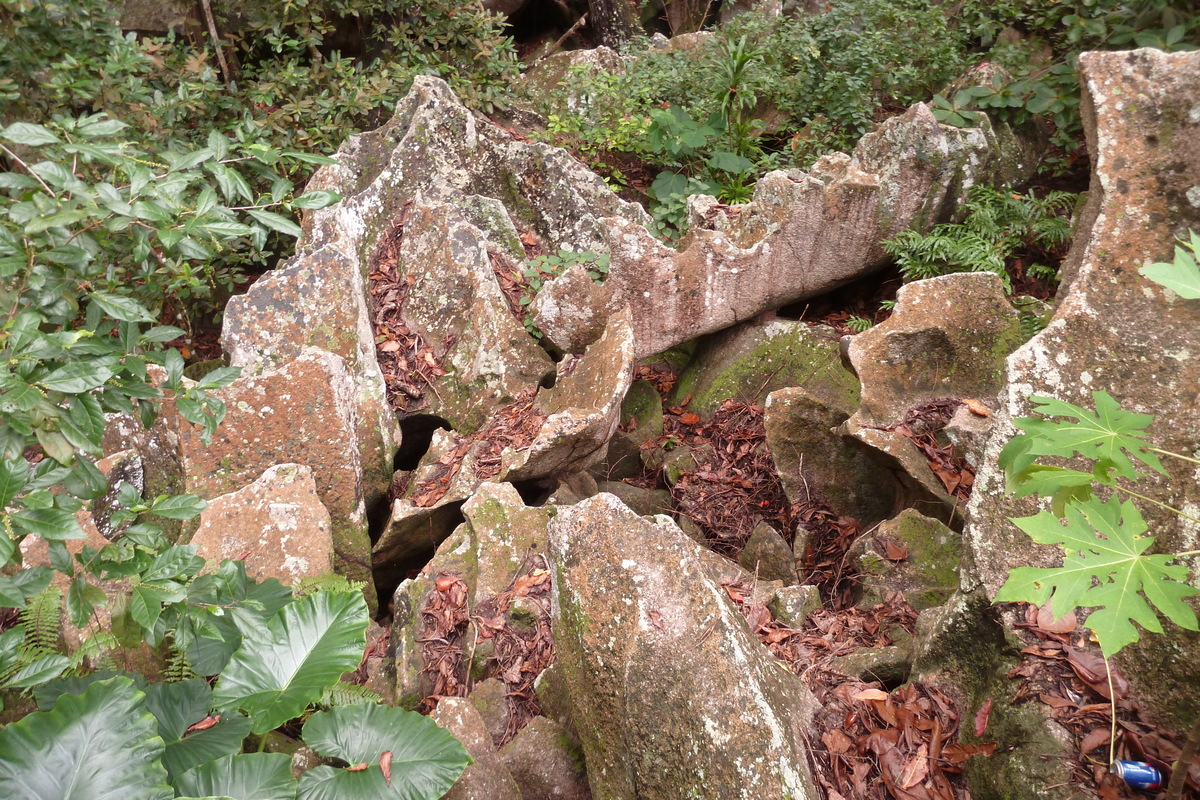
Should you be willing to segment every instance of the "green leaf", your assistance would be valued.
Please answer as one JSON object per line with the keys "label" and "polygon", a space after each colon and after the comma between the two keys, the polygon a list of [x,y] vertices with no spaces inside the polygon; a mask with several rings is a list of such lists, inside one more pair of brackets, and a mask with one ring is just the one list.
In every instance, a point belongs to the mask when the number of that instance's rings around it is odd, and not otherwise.
{"label": "green leaf", "polygon": [[[174,545],[159,553],[151,564],[142,575],[142,581],[168,580],[180,577],[191,577],[204,567],[205,561],[202,557],[196,556],[196,545]],[[196,497],[184,495],[200,502],[205,502]],[[151,511],[158,514],[157,505]]]}
{"label": "green leaf", "polygon": [[207,502],[196,495],[186,494],[156,499],[149,509],[151,513],[166,518],[184,520],[193,518],[202,512],[207,506]]}
{"label": "green leaf", "polygon": [[339,202],[343,198],[338,193],[321,190],[308,192],[294,199],[291,204],[293,207],[303,209],[323,209]]}
{"label": "green leaf", "polygon": [[1029,454],[1068,457],[1078,454],[1090,459],[1110,463],[1118,475],[1132,479],[1138,477],[1130,456],[1146,464],[1159,473],[1165,472],[1156,456],[1148,450],[1149,445],[1143,438],[1146,426],[1153,422],[1153,415],[1124,411],[1106,391],[1093,391],[1093,398],[1096,409],[1094,413],[1073,404],[1051,398],[1035,396],[1031,397],[1037,412],[1045,415],[1075,418],[1076,422],[1060,421],[1027,417],[1014,420],[1016,426],[1031,435]]}
{"label": "green leaf", "polygon": [[280,153],[280,157],[292,158],[302,162],[323,165],[336,164],[338,163],[335,159],[319,154],[290,150],[285,150]]}
{"label": "green leaf", "polygon": [[60,139],[43,126],[29,123],[18,122],[10,125],[0,131],[0,137],[12,143],[34,147],[61,143]]}
{"label": "green leaf", "polygon": [[129,678],[117,677],[93,684],[82,696],[60,696],[53,711],[32,713],[0,730],[0,797],[15,800],[170,800],[174,795],[160,760],[165,746],[157,735],[155,719],[146,709],[143,694]]}
{"label": "green leaf", "polygon": [[1189,253],[1177,245],[1175,249],[1175,258],[1173,262],[1156,262],[1141,268],[1138,272],[1148,279],[1173,291],[1184,299],[1200,299],[1200,267],[1198,267],[1194,253]]}
{"label": "green leaf", "polygon": [[133,322],[154,322],[155,318],[141,305],[131,298],[102,291],[96,291],[89,296],[89,300],[95,303],[103,310],[105,314],[114,319]]}
{"label": "green leaf", "polygon": [[29,481],[30,473],[29,463],[22,456],[15,456],[11,458],[0,458],[0,509],[6,508],[13,500]]}
{"label": "green leaf", "polygon": [[749,159],[730,152],[720,151],[712,154],[708,161],[709,166],[716,169],[735,174],[740,174],[753,169],[754,163]]}
{"label": "green leaf", "polygon": [[152,684],[146,690],[148,708],[158,721],[158,732],[166,744],[163,763],[172,781],[190,769],[240,751],[242,743],[250,728],[250,720],[239,714],[225,714],[213,727],[187,734],[188,728],[207,717],[211,708],[211,689],[204,679],[197,678],[186,681],[164,684]]}
{"label": "green leaf", "polygon": [[73,513],[61,508],[35,508],[19,510],[10,514],[9,518],[20,531],[35,534],[46,540],[57,541],[86,538]]}
{"label": "green leaf", "polygon": [[25,689],[40,685],[59,676],[71,666],[71,658],[58,654],[49,654],[36,660],[22,668],[4,682],[3,687],[8,688]]}
{"label": "green leaf", "polygon": [[77,126],[76,131],[84,136],[91,137],[113,136],[128,127],[126,123],[113,119],[94,119]]}
{"label": "green leaf", "polygon": [[1144,535],[1148,529],[1136,506],[1115,496],[1105,503],[1093,497],[1067,505],[1065,524],[1049,513],[1011,520],[1039,544],[1058,544],[1066,553],[1062,568],[1019,568],[1012,571],[996,600],[1044,603],[1048,597],[1056,618],[1078,607],[1097,607],[1085,623],[1095,632],[1105,657],[1111,656],[1140,636],[1132,622],[1157,633],[1162,630],[1152,605],[1182,627],[1197,630],[1196,616],[1180,598],[1200,594],[1200,590],[1187,586],[1188,568],[1170,563],[1172,555],[1148,555],[1144,552],[1154,543],[1154,537]]}
{"label": "green leaf", "polygon": [[269,623],[266,631],[254,639],[244,639],[240,648],[221,674],[214,693],[214,703],[220,708],[240,707],[250,715],[255,733],[264,733],[299,715],[306,706],[319,698],[327,686],[336,683],[342,673],[357,667],[363,652],[368,615],[365,601],[360,592],[344,593],[319,592],[283,608]]}
{"label": "green leaf", "polygon": [[[457,739],[427,717],[398,708],[367,704],[341,707],[314,714],[305,725],[302,736],[306,744],[323,756],[339,758],[351,764],[368,763],[368,769],[354,772],[327,766],[310,770],[301,777],[299,796],[305,800],[342,800],[358,797],[403,800],[410,798],[437,798],[445,794],[472,760]],[[392,753],[390,787],[382,772],[379,761],[384,751]]]}
{"label": "green leaf", "polygon": [[230,366],[232,367],[220,367],[211,371],[202,377],[197,383],[195,388],[201,390],[212,390],[222,388],[229,385],[241,375],[242,367]]}
{"label": "green leaf", "polygon": [[24,226],[24,232],[27,236],[45,231],[55,227],[68,227],[88,217],[90,212],[74,209],[36,217]]}
{"label": "green leaf", "polygon": [[291,220],[273,212],[249,209],[245,213],[268,228],[298,238],[302,232],[299,226]]}
{"label": "green leaf", "polygon": [[72,622],[79,627],[84,627],[95,610],[96,606],[103,606],[107,600],[107,596],[103,590],[87,581],[85,574],[78,574],[73,578],[67,593],[67,609]]}
{"label": "green leaf", "polygon": [[256,753],[226,756],[204,764],[184,773],[174,781],[175,789],[181,794],[199,797],[210,796],[227,796],[245,800],[295,800],[297,785],[291,774],[291,759],[286,755],[279,753]]}
{"label": "green leaf", "polygon": [[52,391],[57,391],[69,394],[80,394],[102,386],[115,373],[105,362],[97,361],[81,361],[69,363],[53,371],[48,375],[40,379],[37,383]]}

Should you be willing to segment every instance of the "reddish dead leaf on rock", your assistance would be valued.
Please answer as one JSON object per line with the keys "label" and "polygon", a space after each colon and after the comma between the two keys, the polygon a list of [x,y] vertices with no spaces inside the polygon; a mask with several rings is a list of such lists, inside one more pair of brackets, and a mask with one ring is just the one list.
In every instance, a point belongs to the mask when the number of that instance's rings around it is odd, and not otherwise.
{"label": "reddish dead leaf on rock", "polygon": [[459,579],[454,576],[442,576],[436,580],[435,585],[438,591],[444,592],[449,590]]}
{"label": "reddish dead leaf on rock", "polygon": [[733,584],[723,584],[723,587],[730,598],[732,600],[736,603],[744,603],[747,595],[737,586]]}
{"label": "reddish dead leaf on rock", "polygon": [[985,417],[991,417],[992,411],[988,407],[978,400],[973,398],[965,398],[961,401],[968,409],[972,413],[978,416]]}
{"label": "reddish dead leaf on rock", "polygon": [[1036,624],[1041,630],[1053,633],[1069,633],[1077,629],[1078,623],[1074,609],[1056,620],[1053,616],[1049,602],[1037,609]]}
{"label": "reddish dead leaf on rock", "polygon": [[218,724],[221,718],[219,715],[211,715],[188,727],[185,732],[185,736],[192,733],[209,729]]}
{"label": "reddish dead leaf on rock", "polygon": [[821,737],[823,742],[830,751],[834,753],[841,754],[849,752],[854,743],[851,738],[841,731],[834,729],[825,732]]}
{"label": "reddish dead leaf on rock", "polygon": [[[1114,699],[1109,690],[1107,668],[1102,657],[1092,652],[1070,648],[1066,648],[1068,662],[1077,676],[1093,690],[1109,701]],[[1112,667],[1111,675],[1113,688],[1118,701],[1127,697],[1129,692],[1129,683],[1119,671]]]}
{"label": "reddish dead leaf on rock", "polygon": [[679,420],[682,425],[694,426],[700,422],[700,416],[692,412],[686,412],[681,415]]}
{"label": "reddish dead leaf on rock", "polygon": [[238,561],[243,561],[250,556],[251,552],[250,550],[244,550],[236,556],[233,560]]}
{"label": "reddish dead leaf on rock", "polygon": [[381,770],[385,778],[386,785],[390,787],[391,769],[391,764],[393,756],[392,751],[385,751],[381,754],[380,763]]}
{"label": "reddish dead leaf on rock", "polygon": [[549,579],[549,571],[541,569],[536,569],[531,572],[522,576],[515,581],[512,593],[515,596],[527,596],[534,587],[544,585]]}
{"label": "reddish dead leaf on rock", "polygon": [[885,559],[892,562],[904,562],[908,557],[909,553],[908,548],[900,545],[890,540],[885,539],[881,542],[883,550],[882,554]]}
{"label": "reddish dead leaf on rock", "polygon": [[878,689],[868,688],[859,691],[851,695],[852,699],[860,701],[869,701],[873,700],[884,701],[889,697],[888,693]]}
{"label": "reddish dead leaf on rock", "polygon": [[990,712],[994,701],[989,697],[982,705],[976,714],[974,722],[975,724],[975,733],[976,737],[982,737],[986,731],[988,725]]}

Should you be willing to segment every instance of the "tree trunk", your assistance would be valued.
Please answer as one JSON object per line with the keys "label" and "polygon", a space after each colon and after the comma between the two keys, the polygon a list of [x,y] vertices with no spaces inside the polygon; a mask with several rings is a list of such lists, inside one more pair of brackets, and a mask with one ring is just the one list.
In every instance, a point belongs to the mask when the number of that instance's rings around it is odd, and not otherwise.
{"label": "tree trunk", "polygon": [[636,0],[588,0],[590,24],[597,37],[599,44],[617,48],[624,44],[637,32],[639,27]]}

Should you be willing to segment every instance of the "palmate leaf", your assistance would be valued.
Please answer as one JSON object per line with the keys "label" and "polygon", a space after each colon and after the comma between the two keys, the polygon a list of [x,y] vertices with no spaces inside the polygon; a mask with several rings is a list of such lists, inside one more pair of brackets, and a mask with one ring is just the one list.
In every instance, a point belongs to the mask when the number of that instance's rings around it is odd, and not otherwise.
{"label": "palmate leaf", "polygon": [[83,695],[60,697],[53,711],[32,713],[0,730],[0,797],[12,800],[169,800],[174,794],[167,782],[167,775],[159,760],[164,746],[157,734],[155,720],[145,708],[144,696],[128,678],[117,677],[91,685]]}
{"label": "palmate leaf", "polygon": [[213,702],[217,708],[239,707],[249,713],[254,733],[264,733],[299,715],[307,705],[319,699],[327,687],[336,683],[342,673],[356,668],[362,657],[369,616],[365,600],[360,592],[346,593],[321,592],[288,605],[272,618],[264,634],[251,638],[247,637],[223,671],[214,691]]}
{"label": "palmate leaf", "polygon": [[[370,704],[341,707],[314,714],[303,729],[304,743],[324,756],[339,758],[353,765],[367,763],[367,769],[353,772],[328,766],[315,768],[301,776],[299,796],[303,800],[353,800],[364,796],[384,800],[431,800],[442,796],[455,782],[472,760],[458,740],[427,717],[398,708]],[[390,782],[385,778],[380,763],[383,752],[391,752]]]}
{"label": "palmate leaf", "polygon": [[1044,415],[1071,418],[1075,421],[1027,417],[1014,420],[1014,424],[1026,433],[1010,441],[1002,454],[1002,467],[1010,471],[1022,471],[1038,456],[1070,457],[1079,454],[1115,471],[1118,476],[1133,479],[1138,476],[1131,457],[1140,461],[1161,474],[1165,471],[1145,440],[1145,428],[1154,420],[1152,415],[1125,411],[1106,391],[1094,391],[1093,395],[1096,411],[1092,412],[1070,403],[1047,397],[1033,396],[1030,401],[1039,406],[1035,410]]}
{"label": "palmate leaf", "polygon": [[1188,567],[1168,563],[1174,556],[1145,554],[1155,538],[1146,535],[1147,527],[1137,507],[1114,496],[1105,503],[1094,497],[1074,501],[1066,507],[1065,524],[1049,512],[1011,520],[1038,543],[1059,545],[1066,553],[1062,568],[1015,568],[997,595],[996,601],[1021,601],[1041,604],[1050,598],[1052,614],[1057,618],[1078,607],[1097,607],[1086,622],[1094,632],[1106,658],[1140,637],[1134,622],[1153,632],[1162,631],[1155,609],[1182,627],[1199,630],[1194,612],[1181,599],[1200,592],[1186,584]]}

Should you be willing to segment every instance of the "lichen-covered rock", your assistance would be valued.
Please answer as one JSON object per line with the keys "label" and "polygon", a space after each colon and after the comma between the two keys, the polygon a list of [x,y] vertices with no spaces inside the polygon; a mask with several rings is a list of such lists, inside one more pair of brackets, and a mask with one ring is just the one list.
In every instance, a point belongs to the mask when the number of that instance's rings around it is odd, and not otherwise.
{"label": "lichen-covered rock", "polygon": [[522,800],[591,800],[581,753],[572,751],[569,738],[564,728],[553,720],[540,716],[532,719],[500,752],[502,759],[520,790]]}
{"label": "lichen-covered rock", "polygon": [[996,138],[986,120],[976,129],[962,129],[938,124],[929,107],[920,103],[861,139],[852,157],[841,153],[824,157],[808,172],[772,172],[758,182],[753,203],[738,208],[736,214],[717,213],[711,230],[694,230],[681,253],[659,242],[639,222],[628,219],[604,219],[604,251],[611,254],[610,272],[604,284],[593,284],[582,267],[576,265],[541,290],[534,306],[536,323],[559,348],[575,353],[599,336],[601,321],[618,308],[631,308],[639,358],[648,356],[703,334],[717,331],[800,299],[815,296],[884,265],[888,259],[879,242],[909,227],[924,230],[951,214],[965,197],[965,188],[993,171],[999,155]]}
{"label": "lichen-covered rock", "polygon": [[[1038,546],[1005,519],[1034,513],[1034,501],[1004,497],[1004,478],[994,459],[1014,431],[1010,419],[1031,414],[1030,395],[1050,396],[1092,408],[1092,391],[1105,389],[1127,409],[1156,415],[1148,436],[1156,447],[1194,457],[1200,440],[1200,360],[1200,302],[1184,300],[1138,274],[1147,262],[1171,260],[1176,237],[1200,226],[1200,54],[1139,51],[1085,53],[1078,63],[1085,90],[1081,108],[1092,161],[1092,185],[1064,268],[1057,306],[1050,325],[1007,359],[1008,387],[974,488],[966,537],[983,588],[992,598],[1014,566],[1056,566],[1060,560],[1058,548]],[[1168,636],[1147,635],[1120,655],[1117,662],[1140,698],[1161,720],[1185,727],[1200,713],[1200,636],[1169,624]],[[1200,514],[1200,490],[1192,465],[1165,459],[1168,474],[1138,481],[1138,492],[1195,516]],[[1196,526],[1147,503],[1137,503],[1157,541],[1155,552],[1169,553],[1195,549],[1199,538]]]}
{"label": "lichen-covered rock", "polygon": [[597,492],[605,492],[615,495],[630,509],[642,516],[650,517],[660,514],[670,514],[672,507],[672,497],[669,491],[661,489],[648,489],[619,481],[604,481],[597,484]]}
{"label": "lichen-covered rock", "polygon": [[184,477],[181,489],[209,499],[238,490],[256,481],[269,468],[283,463],[309,467],[315,480],[317,495],[331,516],[334,569],[352,580],[370,581],[370,555],[358,422],[359,405],[355,400],[355,381],[342,358],[324,350],[305,348],[297,358],[259,374],[246,374],[215,394],[226,403],[226,415],[210,445],[203,444],[199,429],[168,408],[158,424],[166,429],[162,440],[174,440]]}
{"label": "lichen-covered rock", "polygon": [[474,763],[468,766],[450,791],[444,796],[445,800],[523,800],[522,795],[513,779],[496,750],[486,727],[475,708],[467,698],[452,697],[440,700],[437,707],[430,715],[431,719],[449,732],[462,743]]}
{"label": "lichen-covered rock", "polygon": [[200,518],[200,524],[190,543],[197,547],[197,554],[213,562],[243,557],[247,575],[259,581],[274,577],[284,584],[291,584],[302,578],[328,574],[333,570],[330,514],[318,497],[312,468],[294,464],[281,464],[269,468],[254,482],[234,492],[211,499]]}
{"label": "lichen-covered rock", "polygon": [[962,546],[961,534],[955,532],[939,521],[923,515],[913,509],[905,509],[896,517],[879,524],[873,538],[879,545],[863,555],[862,578],[864,594],[862,605],[868,606],[881,601],[893,592],[900,592],[916,611],[944,604],[958,588]]}
{"label": "lichen-covered rock", "polygon": [[959,738],[964,743],[1000,742],[1014,745],[1000,748],[988,758],[969,758],[963,765],[972,796],[981,800],[1034,800],[1047,797],[1062,800],[1073,795],[1070,775],[1072,759],[1079,751],[1072,735],[1042,711],[1037,703],[1015,702],[1019,683],[1006,676],[1020,661],[1020,644],[1008,639],[994,609],[981,592],[954,595],[944,606],[921,613],[912,645],[912,668],[909,678],[940,689],[954,701],[960,719],[969,720],[989,701],[991,710],[983,736],[976,736],[972,726],[964,725]]}
{"label": "lichen-covered rock", "polygon": [[671,400],[676,406],[690,395],[689,411],[705,416],[716,411],[724,400],[730,398],[746,402],[762,402],[770,392],[787,387],[803,387],[830,406],[852,413],[859,400],[857,379],[842,367],[836,334],[829,328],[813,328],[804,323],[775,319],[745,323],[702,340],[688,366],[679,377],[672,392]]}
{"label": "lichen-covered rock", "polygon": [[421,335],[448,374],[438,379],[436,386],[426,392],[427,412],[445,418],[456,432],[470,433],[480,428],[493,413],[513,401],[521,392],[534,389],[555,370],[553,362],[511,313],[492,268],[485,233],[465,220],[454,205],[416,202],[409,208],[398,250],[397,272],[410,282],[401,314],[411,330]]}
{"label": "lichen-covered rock", "polygon": [[823,501],[839,514],[856,519],[867,527],[891,515],[904,492],[891,471],[870,456],[867,449],[840,434],[839,428],[854,412],[854,407],[832,404],[826,399],[819,398],[803,387],[790,387],[773,392],[766,398],[764,418],[766,437],[777,472],[790,502]]}
{"label": "lichen-covered rock", "polygon": [[898,291],[895,309],[890,319],[850,339],[849,357],[862,383],[861,406],[857,418],[863,422],[884,425],[899,422],[907,410],[930,400],[947,397],[995,398],[1003,386],[1004,360],[1022,342],[1018,314],[1005,297],[999,277],[991,272],[953,274],[907,284]]}
{"label": "lichen-covered rock", "polygon": [[809,614],[822,606],[818,587],[814,585],[802,585],[781,587],[766,605],[776,619],[789,626],[798,629],[803,626]]}
{"label": "lichen-covered rock", "polygon": [[785,585],[794,585],[800,583],[794,554],[779,532],[763,521],[756,525],[739,556],[739,564],[759,580],[768,581],[779,580]]}
{"label": "lichen-covered rock", "polygon": [[554,613],[557,660],[563,671],[583,743],[592,795],[601,798],[807,798],[816,796],[806,770],[802,731],[815,702],[799,680],[763,649],[706,566],[698,547],[664,516],[652,521],[639,517],[610,495],[603,494],[560,511],[549,530],[551,559],[556,579]]}

